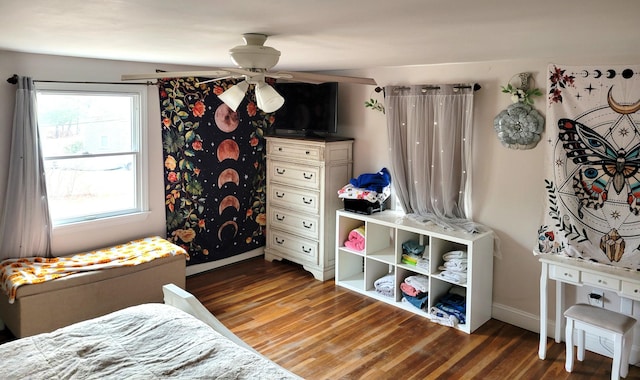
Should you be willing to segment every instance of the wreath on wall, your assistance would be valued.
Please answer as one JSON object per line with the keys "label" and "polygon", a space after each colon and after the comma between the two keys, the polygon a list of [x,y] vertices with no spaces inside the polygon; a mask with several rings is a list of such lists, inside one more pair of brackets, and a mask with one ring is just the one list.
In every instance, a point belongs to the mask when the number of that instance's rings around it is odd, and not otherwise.
{"label": "wreath on wall", "polygon": [[[535,147],[541,139],[541,136],[544,130],[544,118],[533,106],[533,97],[542,95],[542,92],[537,88],[530,88],[531,73],[521,73],[511,79],[510,84],[501,87],[503,93],[507,93],[511,95],[512,104],[498,114],[494,120],[494,128],[502,145],[511,149],[531,149]],[[516,77],[520,82],[518,85],[512,83]]]}

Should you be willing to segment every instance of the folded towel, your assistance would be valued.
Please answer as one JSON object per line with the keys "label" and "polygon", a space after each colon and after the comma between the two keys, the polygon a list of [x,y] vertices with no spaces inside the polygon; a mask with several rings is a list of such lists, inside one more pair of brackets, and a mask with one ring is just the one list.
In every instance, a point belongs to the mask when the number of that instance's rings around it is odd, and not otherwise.
{"label": "folded towel", "polygon": [[366,173],[362,174],[356,178],[352,178],[349,183],[356,187],[374,191],[381,193],[385,187],[389,186],[391,182],[391,178],[390,174],[386,168],[382,168],[380,172],[374,173]]}
{"label": "folded towel", "polygon": [[404,282],[410,285],[416,289],[421,292],[428,293],[429,283],[429,279],[427,276],[421,275],[413,275],[406,278],[405,278]]}
{"label": "folded towel", "polygon": [[419,244],[419,242],[415,240],[410,240],[403,243],[402,244],[403,253],[420,256],[424,253],[425,247]]}
{"label": "folded towel", "polygon": [[417,267],[429,270],[430,266],[430,260],[427,258],[419,258],[416,264]]}
{"label": "folded towel", "polygon": [[417,266],[418,258],[406,254],[402,254],[401,258],[401,262],[405,264]]}
{"label": "folded towel", "polygon": [[441,277],[449,281],[451,281],[457,283],[466,283],[467,281],[467,277],[466,273],[462,272],[458,272],[449,270],[445,270],[440,273]]}
{"label": "folded towel", "polygon": [[363,225],[351,231],[348,236],[348,240],[344,242],[345,247],[358,251],[363,251],[365,248],[365,226]]}
{"label": "folded towel", "polygon": [[466,271],[468,267],[468,264],[466,259],[453,259],[451,260],[445,261],[443,266],[448,269],[456,271]]}
{"label": "folded towel", "polygon": [[347,184],[338,190],[338,197],[342,199],[351,199],[366,200],[372,203],[378,202],[383,203],[391,194],[391,186],[387,186],[382,189],[382,192],[378,192],[370,190],[355,187],[351,184]]}
{"label": "folded towel", "polygon": [[428,318],[433,321],[445,326],[454,327],[458,325],[458,319],[453,315],[447,313],[434,306],[429,309]]}
{"label": "folded towel", "polygon": [[427,294],[426,292],[422,292],[410,285],[405,282],[404,282],[400,284],[400,288],[403,294],[414,297],[421,298],[425,297]]}
{"label": "folded towel", "polygon": [[395,276],[392,272],[374,281],[374,287],[377,292],[381,294],[387,296],[392,297],[394,296],[395,282]]}
{"label": "folded towel", "polygon": [[427,305],[428,297],[418,298],[419,297],[414,297],[404,294],[403,295],[402,302],[407,302],[419,309],[424,309]]}
{"label": "folded towel", "polygon": [[451,251],[444,254],[443,253],[443,258],[444,260],[457,259],[466,259],[467,257],[467,251],[456,250],[455,251]]}

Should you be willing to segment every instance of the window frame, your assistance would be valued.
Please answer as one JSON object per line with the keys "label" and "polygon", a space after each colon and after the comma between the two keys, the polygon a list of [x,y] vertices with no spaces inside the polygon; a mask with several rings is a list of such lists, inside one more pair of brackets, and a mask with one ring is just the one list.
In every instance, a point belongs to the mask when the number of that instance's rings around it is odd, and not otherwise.
{"label": "window frame", "polygon": [[142,84],[77,83],[68,82],[35,82],[36,94],[45,93],[65,93],[77,95],[87,94],[85,95],[108,94],[133,96],[137,101],[133,101],[133,118],[137,120],[137,125],[132,126],[132,148],[137,145],[137,153],[134,148],[134,165],[131,169],[134,173],[135,189],[134,193],[135,203],[134,208],[120,212],[101,213],[77,218],[54,220],[52,214],[52,227],[54,232],[75,232],[97,228],[101,228],[130,223],[138,223],[145,220],[149,214],[149,208],[148,145],[148,134],[147,86]]}

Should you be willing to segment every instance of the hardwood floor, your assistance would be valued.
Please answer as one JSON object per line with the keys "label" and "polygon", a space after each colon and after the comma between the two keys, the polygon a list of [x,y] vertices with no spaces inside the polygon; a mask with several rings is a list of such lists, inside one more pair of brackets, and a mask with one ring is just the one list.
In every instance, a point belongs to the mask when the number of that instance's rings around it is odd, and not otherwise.
{"label": "hardwood floor", "polygon": [[[576,362],[573,373],[567,373],[564,368],[565,353],[564,345],[548,340],[547,360],[538,359],[538,334],[492,319],[471,335],[433,323],[421,317],[335,286],[333,281],[319,282],[298,265],[286,262],[267,262],[260,257],[187,278],[187,290],[194,294],[217,318],[241,338],[267,357],[300,376],[309,379],[542,379],[608,379],[611,375],[611,359],[587,351],[585,362]],[[632,366],[626,379],[640,379],[640,368]]]}

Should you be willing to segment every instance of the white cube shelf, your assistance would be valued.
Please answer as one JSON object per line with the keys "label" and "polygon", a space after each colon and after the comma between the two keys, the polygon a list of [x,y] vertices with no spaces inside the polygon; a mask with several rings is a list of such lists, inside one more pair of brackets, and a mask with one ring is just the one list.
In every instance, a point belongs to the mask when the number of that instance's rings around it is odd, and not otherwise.
{"label": "white cube shelf", "polygon": [[[466,296],[466,323],[457,325],[455,328],[470,334],[491,318],[493,267],[493,232],[471,233],[449,231],[434,225],[424,225],[403,217],[401,213],[394,211],[385,211],[368,215],[339,210],[336,214],[336,264],[335,281],[337,285],[393,305],[427,318],[429,308],[437,303],[439,299],[453,287],[458,287]],[[400,285],[406,277],[417,274],[426,275],[429,279],[428,303],[424,310],[402,301]],[[456,250],[463,250],[467,252],[467,283],[457,283],[441,276],[438,267],[444,265],[443,254]],[[425,246],[425,258],[427,254],[430,261],[429,269],[401,263],[402,243],[414,239]],[[350,231],[365,224],[365,249],[361,252],[346,248],[344,243],[348,238]],[[395,289],[392,297],[378,293],[374,287],[374,281],[389,273],[395,273]]]}

